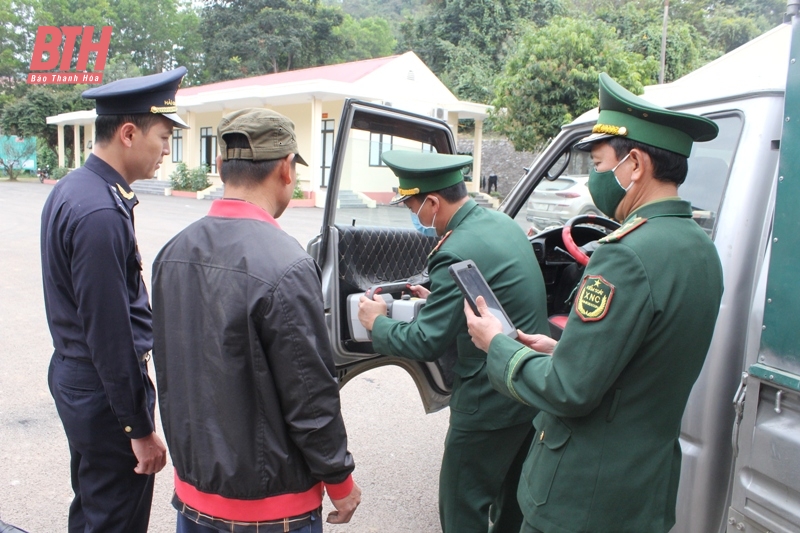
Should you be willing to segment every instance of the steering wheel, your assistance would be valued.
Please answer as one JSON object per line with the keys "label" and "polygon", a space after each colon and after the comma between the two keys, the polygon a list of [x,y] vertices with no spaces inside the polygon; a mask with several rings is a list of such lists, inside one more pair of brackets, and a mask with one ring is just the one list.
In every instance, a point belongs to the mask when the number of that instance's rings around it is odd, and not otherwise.
{"label": "steering wheel", "polygon": [[610,219],[591,214],[579,215],[567,221],[562,230],[562,239],[567,250],[577,262],[584,266],[588,264],[589,260],[589,256],[580,249],[576,244],[572,236],[572,229],[574,225],[589,224],[601,226],[611,230],[615,230],[620,227],[620,224]]}

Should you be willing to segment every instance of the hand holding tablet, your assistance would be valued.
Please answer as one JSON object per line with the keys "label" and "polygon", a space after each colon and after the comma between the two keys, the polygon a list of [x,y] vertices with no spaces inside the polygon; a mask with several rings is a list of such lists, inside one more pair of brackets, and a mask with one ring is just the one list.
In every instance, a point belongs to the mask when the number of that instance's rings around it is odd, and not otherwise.
{"label": "hand holding tablet", "polygon": [[500,321],[502,328],[502,332],[512,338],[518,337],[516,329],[478,268],[472,260],[467,260],[449,266],[449,272],[464,295],[473,312],[478,316],[480,316],[476,300],[478,296],[483,296],[490,313]]}

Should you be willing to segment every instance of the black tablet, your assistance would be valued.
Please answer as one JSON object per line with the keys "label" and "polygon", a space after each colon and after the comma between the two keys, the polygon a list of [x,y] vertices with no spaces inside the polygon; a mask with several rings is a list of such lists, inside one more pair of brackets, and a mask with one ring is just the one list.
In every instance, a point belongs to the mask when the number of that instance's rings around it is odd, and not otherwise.
{"label": "black tablet", "polygon": [[472,260],[467,260],[449,266],[449,271],[474,312],[480,317],[475,300],[479,296],[483,296],[490,311],[501,322],[504,333],[512,338],[517,338],[516,329],[478,268]]}

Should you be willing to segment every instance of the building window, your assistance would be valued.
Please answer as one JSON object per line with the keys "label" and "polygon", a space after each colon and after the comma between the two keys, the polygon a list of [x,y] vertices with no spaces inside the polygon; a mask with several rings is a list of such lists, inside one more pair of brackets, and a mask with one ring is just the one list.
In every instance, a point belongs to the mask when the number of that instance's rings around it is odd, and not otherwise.
{"label": "building window", "polygon": [[172,163],[182,162],[183,158],[182,152],[183,144],[182,130],[177,128],[173,130],[172,143]]}
{"label": "building window", "polygon": [[210,169],[210,173],[216,174],[217,170],[216,168],[217,142],[216,136],[214,135],[211,127],[206,127],[200,129],[200,145],[201,151],[200,164],[205,165]]}
{"label": "building window", "polygon": [[386,166],[384,162],[382,161],[381,156],[383,152],[391,150],[392,148],[393,137],[390,135],[375,133],[370,133],[369,166]]}
{"label": "building window", "polygon": [[321,176],[320,187],[327,187],[329,179],[330,169],[333,155],[334,135],[334,125],[335,121],[332,118],[327,120],[322,120],[322,127],[321,131],[322,139]]}

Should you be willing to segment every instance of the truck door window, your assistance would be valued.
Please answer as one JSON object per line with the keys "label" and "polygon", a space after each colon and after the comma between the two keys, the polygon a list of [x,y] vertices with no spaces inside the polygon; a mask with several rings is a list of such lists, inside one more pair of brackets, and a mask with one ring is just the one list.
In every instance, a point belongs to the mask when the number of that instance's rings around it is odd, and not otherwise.
{"label": "truck door window", "polygon": [[408,209],[402,204],[390,205],[390,201],[397,195],[398,179],[391,170],[380,159],[381,151],[394,150],[406,150],[418,152],[437,152],[436,147],[431,144],[401,136],[353,128],[350,132],[343,161],[342,170],[338,193],[338,204],[335,214],[335,225],[375,226],[401,228],[413,228]]}
{"label": "truck door window", "polygon": [[728,116],[707,117],[715,121],[719,127],[719,134],[715,140],[694,144],[688,163],[688,173],[685,181],[679,188],[679,196],[691,203],[694,220],[712,237],[717,221],[717,215],[720,209],[731,166],[743,125],[741,117],[737,115],[726,115]]}
{"label": "truck door window", "polygon": [[[679,188],[679,195],[692,204],[693,218],[711,237],[715,227],[730,169],[744,122],[739,115],[729,114],[708,117],[717,123],[720,131],[716,139],[708,142],[694,143],[692,152],[688,161],[688,173],[685,181]],[[561,226],[573,217],[583,214],[602,214],[593,203],[587,184],[591,160],[590,153],[571,149],[569,161],[561,175],[555,177],[549,173],[548,179],[541,180],[515,218],[523,229],[535,233],[554,226]],[[551,166],[560,169],[563,156]]]}
{"label": "truck door window", "polygon": [[566,152],[550,168],[555,169],[563,169],[562,173],[557,176],[548,171],[548,179],[543,179],[539,182],[523,208],[515,217],[520,226],[527,231],[531,227],[535,233],[551,226],[561,226],[570,219],[581,214],[602,214],[594,205],[587,186],[589,170],[591,166],[591,158],[589,153],[572,149],[570,155],[568,163],[565,168],[563,162]]}

